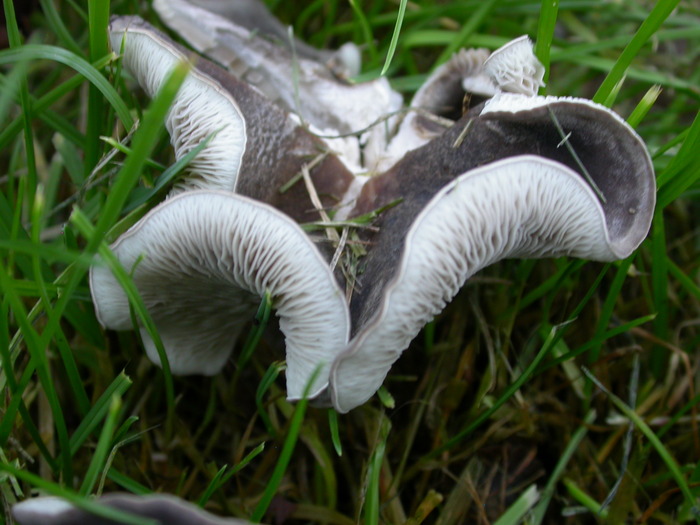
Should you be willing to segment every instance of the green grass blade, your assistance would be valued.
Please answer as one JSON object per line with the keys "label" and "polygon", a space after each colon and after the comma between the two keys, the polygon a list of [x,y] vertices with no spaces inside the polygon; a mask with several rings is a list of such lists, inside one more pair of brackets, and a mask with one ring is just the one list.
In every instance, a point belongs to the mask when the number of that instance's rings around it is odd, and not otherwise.
{"label": "green grass blade", "polygon": [[262,443],[256,447],[237,464],[226,472],[225,471],[227,467],[225,466],[220,469],[209,484],[202,495],[199,499],[197,504],[201,507],[204,507],[214,493],[227,483],[231,477],[237,473],[250,463],[253,459],[263,452],[265,447],[265,443]]}
{"label": "green grass blade", "polygon": [[[696,499],[689,487],[679,465],[659,438],[639,415],[623,401],[611,392],[587,369],[583,368],[584,372],[591,381],[602,391],[606,394],[618,410],[622,412],[640,431],[649,441],[652,446],[664,462],[677,484],[687,503],[692,507],[697,508]],[[700,524],[700,512],[695,512],[695,522]]]}
{"label": "green grass blade", "polygon": [[524,517],[537,502],[540,496],[536,485],[533,484],[528,487],[518,498],[494,524],[495,525],[519,525]]}
{"label": "green grass blade", "polygon": [[535,46],[535,54],[545,68],[545,74],[543,79],[545,86],[540,89],[541,94],[546,94],[546,86],[549,80],[550,68],[550,56],[555,27],[559,8],[559,0],[542,0],[536,39]]}
{"label": "green grass blade", "polygon": [[92,492],[97,481],[100,472],[103,468],[111,447],[112,440],[121,408],[121,401],[119,397],[115,396],[111,399],[109,410],[104,422],[97,445],[91,459],[90,464],[82,482],[79,492],[83,495],[88,495]]}
{"label": "green grass blade", "polygon": [[72,455],[76,454],[80,447],[101,423],[107,415],[112,399],[117,398],[121,398],[131,385],[131,379],[122,372],[116,377],[91,408],[89,412],[85,415],[71,437],[70,444],[70,451]]}
{"label": "green grass blade", "polygon": [[398,15],[397,13],[396,23],[385,61],[380,74],[381,76],[385,75],[390,66],[396,50],[406,10],[407,0],[401,0],[399,6]]}
{"label": "green grass blade", "polygon": [[261,521],[274,497],[285,474],[295,448],[301,429],[304,419],[308,402],[308,397],[311,386],[320,372],[320,368],[313,373],[306,386],[301,400],[297,402],[294,412],[290,421],[289,427],[276,465],[261,498],[251,516],[251,521],[258,523]]}
{"label": "green grass blade", "polygon": [[339,431],[338,415],[336,411],[332,408],[328,410],[329,428],[334,449],[338,457],[342,457],[342,443],[340,438]]}
{"label": "green grass blade", "polygon": [[648,41],[658,30],[664,22],[678,5],[680,0],[659,0],[620,55],[612,68],[594,96],[593,101],[601,104],[607,101],[612,105],[612,102],[609,98],[615,88],[624,78],[627,70],[642,48]]}
{"label": "green grass blade", "polygon": [[468,41],[471,36],[484,21],[496,6],[499,0],[486,0],[479,3],[477,7],[467,21],[463,23],[461,28],[457,35],[445,49],[437,59],[436,64],[440,64],[445,62]]}
{"label": "green grass blade", "polygon": [[57,36],[62,46],[66,48],[77,55],[82,55],[82,49],[72,36],[63,21],[61,15],[56,8],[54,0],[40,0],[41,7],[48,24],[53,33]]}
{"label": "green grass blade", "polygon": [[[91,84],[88,91],[86,140],[84,165],[85,169],[85,177],[87,178],[99,160],[102,144],[100,137],[103,133],[103,126],[105,121],[106,109],[103,104],[102,95],[96,85]],[[108,30],[110,11],[110,0],[88,0],[89,42],[89,60],[93,62],[109,53]]]}
{"label": "green grass blade", "polygon": [[84,59],[67,50],[53,46],[38,44],[27,44],[18,49],[13,49],[0,51],[0,64],[8,64],[21,61],[42,60],[49,60],[61,63],[73,69],[82,75],[90,82],[97,87],[113,108],[126,129],[131,129],[133,125],[133,120],[126,105],[116,91],[99,72],[98,70]]}
{"label": "green grass blade", "polygon": [[559,458],[543,490],[539,501],[531,514],[529,523],[532,525],[539,525],[543,520],[552,498],[557,484],[571,458],[578,449],[581,442],[588,432],[588,427],[594,422],[596,415],[595,410],[590,410],[584,419],[583,423],[572,436],[563,453]]}
{"label": "green grass blade", "polygon": [[369,462],[367,476],[368,480],[364,504],[364,523],[367,525],[378,525],[380,521],[380,484],[382,465],[384,461],[387,439],[391,430],[391,423],[382,412],[380,417],[377,439],[375,447]]}

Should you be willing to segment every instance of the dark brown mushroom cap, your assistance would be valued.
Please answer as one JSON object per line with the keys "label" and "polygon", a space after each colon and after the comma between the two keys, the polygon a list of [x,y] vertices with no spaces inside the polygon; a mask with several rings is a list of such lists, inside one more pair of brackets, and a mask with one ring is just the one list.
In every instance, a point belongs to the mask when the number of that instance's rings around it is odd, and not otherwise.
{"label": "dark brown mushroom cap", "polygon": [[[250,523],[244,520],[218,517],[178,498],[168,495],[157,495],[139,496],[127,494],[111,494],[100,497],[96,502],[102,506],[121,511],[132,515],[151,519],[162,525],[246,525]],[[13,506],[12,515],[19,525],[117,525],[121,523],[78,508],[63,499],[55,497],[40,497],[26,500]]]}
{"label": "dark brown mushroom cap", "polygon": [[[475,108],[441,137],[410,153],[386,173],[365,184],[354,212],[356,216],[401,198],[401,203],[379,216],[379,231],[364,238],[372,247],[361,262],[361,283],[351,302],[352,341],[335,362],[331,376],[333,403],[343,412],[367,400],[380,385],[389,368],[424,324],[437,314],[474,272],[504,257],[537,257],[567,255],[606,261],[628,256],[644,240],[650,226],[655,200],[655,179],[649,154],[638,135],[610,110],[585,100],[499,95],[480,108]],[[603,194],[603,203],[585,179],[582,165]]]}

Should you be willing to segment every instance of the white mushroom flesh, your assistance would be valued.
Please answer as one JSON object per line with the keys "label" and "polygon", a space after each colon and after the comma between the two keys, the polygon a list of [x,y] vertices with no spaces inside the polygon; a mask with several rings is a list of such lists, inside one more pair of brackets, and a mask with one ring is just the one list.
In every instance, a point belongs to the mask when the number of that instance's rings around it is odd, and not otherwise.
{"label": "white mushroom flesh", "polygon": [[536,95],[540,87],[544,86],[543,80],[545,69],[533,53],[532,43],[527,36],[522,36],[510,42],[493,52],[484,64],[484,70],[502,91],[532,96]]}
{"label": "white mushroom flesh", "polygon": [[[177,159],[182,158],[210,136],[215,135],[207,146],[190,162],[186,176],[175,185],[172,194],[194,189],[234,190],[246,144],[246,128],[244,119],[234,99],[217,82],[193,68],[181,87],[172,105],[165,122]],[[178,62],[187,61],[185,55],[149,27],[145,28],[130,22],[137,19],[123,17],[115,20],[110,29],[111,45],[116,52],[120,52],[124,37],[124,66],[136,77],[138,82],[151,98],[156,94]]]}

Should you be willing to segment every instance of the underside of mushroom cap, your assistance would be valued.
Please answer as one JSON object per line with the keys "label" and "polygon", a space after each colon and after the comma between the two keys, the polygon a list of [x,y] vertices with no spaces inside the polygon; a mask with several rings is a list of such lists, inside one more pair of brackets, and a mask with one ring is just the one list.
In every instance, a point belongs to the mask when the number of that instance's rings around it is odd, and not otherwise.
{"label": "underside of mushroom cap", "polygon": [[[579,100],[547,99],[534,108],[511,111],[474,108],[457,124],[440,137],[409,154],[386,173],[365,184],[353,215],[360,215],[399,200],[399,204],[381,214],[377,224],[379,231],[363,238],[374,247],[361,260],[362,284],[354,293],[351,304],[352,340],[349,348],[335,362],[331,383],[335,405],[344,412],[371,396],[393,363],[427,320],[440,311],[471,273],[503,257],[537,257],[559,253],[600,260],[612,260],[629,255],[647,235],[655,202],[654,173],[647,150],[637,135],[607,108]],[[571,203],[571,195],[561,194],[561,206],[572,214],[583,213],[601,223],[595,243],[583,242],[576,249],[568,240],[576,237],[576,233],[563,234],[562,211],[552,202],[538,172],[551,171],[549,182],[572,179],[582,188],[597,187],[602,193],[602,200],[589,188],[584,204]],[[529,246],[525,251],[515,244],[522,227],[511,222],[521,216],[512,206],[489,207],[502,211],[502,216],[487,215],[496,230],[486,229],[472,215],[472,209],[488,210],[480,205],[484,198],[499,201],[505,198],[519,199],[550,215],[534,236],[543,246],[541,253]],[[431,262],[425,274],[415,273],[407,259],[409,253],[441,251],[428,245],[419,247],[416,240],[421,227],[419,221],[427,208],[437,210],[454,205],[458,209],[444,212],[442,228],[451,234],[436,244],[448,246],[450,237],[469,244],[442,255],[443,263]],[[505,193],[489,194],[489,184],[472,188],[474,173],[481,174],[477,179],[491,180],[494,174],[507,182],[503,184],[492,183]],[[456,205],[448,196],[466,186],[470,198]],[[515,181],[502,171],[519,172],[518,163],[525,160],[530,168]],[[393,302],[393,292],[404,287],[412,292]],[[473,231],[454,232],[452,228],[461,227],[465,216],[464,229],[472,223]],[[502,241],[502,251],[494,251],[491,246]],[[554,207],[548,211],[542,208],[545,202]],[[358,388],[356,381],[365,382],[364,390]],[[466,250],[471,259],[461,259]],[[524,100],[535,97],[513,96]],[[515,161],[508,158],[526,155]],[[592,182],[585,181],[585,171]]]}
{"label": "underside of mushroom cap", "polygon": [[[190,162],[187,175],[176,187],[175,192],[192,189],[218,189],[232,191],[235,187],[246,145],[246,125],[238,105],[228,92],[209,76],[202,74],[195,66],[185,80],[172,105],[165,122],[177,158],[181,159],[212,134],[214,139]],[[144,90],[151,97],[160,89],[163,83],[178,62],[188,61],[186,54],[166,37],[138,17],[113,17],[109,29],[111,45],[118,54],[123,47],[125,67],[133,73]]]}
{"label": "underside of mushroom cap", "polygon": [[[160,494],[156,495],[139,496],[130,494],[109,494],[98,498],[97,503],[101,506],[144,518],[151,518],[168,525],[246,525],[250,523],[244,520],[221,518],[204,511],[198,507],[173,496]],[[58,497],[40,497],[25,500],[13,506],[12,515],[19,525],[115,525],[115,521],[78,508],[66,500]]]}
{"label": "underside of mushroom cap", "polygon": [[546,70],[534,54],[532,47],[532,43],[526,34],[509,42],[492,53],[484,64],[484,70],[492,79],[495,84],[503,91],[531,96],[536,95],[540,87],[544,86],[543,79]]}
{"label": "underside of mushroom cap", "polygon": [[383,300],[374,316],[353,339],[348,347],[335,361],[331,374],[331,393],[333,405],[342,413],[366,402],[381,385],[391,366],[426,322],[441,311],[471,275],[485,266],[505,257],[537,258],[563,255],[603,260],[615,260],[603,210],[597,197],[588,185],[572,170],[556,162],[534,156],[508,158],[470,171],[443,188],[430,202],[412,224],[405,241],[405,246],[398,270],[383,292]]}
{"label": "underside of mushroom cap", "polygon": [[[217,135],[190,164],[187,176],[178,184],[173,193],[191,189],[205,189],[233,191],[272,205],[298,220],[307,222],[318,218],[303,184],[296,184],[283,194],[279,189],[300,173],[304,165],[315,164],[309,169],[311,178],[324,206],[336,206],[353,180],[352,175],[339,159],[331,153],[327,144],[300,125],[299,121],[268,100],[254,88],[232,76],[215,64],[200,58],[193,65],[193,71],[180,91],[166,122],[178,160],[213,132]],[[114,46],[120,45],[122,35],[127,34],[124,49],[126,68],[133,73],[148,95],[152,95],[162,83],[176,61],[187,56],[187,52],[167,37],[138,17],[113,18],[111,33]]]}
{"label": "underside of mushroom cap", "polygon": [[[162,339],[173,372],[179,374],[214,374],[224,365],[243,325],[250,321],[261,297],[269,290],[286,341],[288,398],[299,399],[319,366],[320,371],[309,391],[312,398],[327,386],[330,363],[348,342],[349,318],[345,300],[326,262],[307,236],[291,219],[269,206],[238,195],[219,192],[195,191],[181,194],[156,207],[111,247],[122,265],[133,274],[134,281]],[[90,286],[98,318],[105,327],[121,330],[131,327],[129,306],[127,298],[111,271],[102,265],[91,268]],[[140,331],[150,360],[159,363],[155,345],[144,328]]]}

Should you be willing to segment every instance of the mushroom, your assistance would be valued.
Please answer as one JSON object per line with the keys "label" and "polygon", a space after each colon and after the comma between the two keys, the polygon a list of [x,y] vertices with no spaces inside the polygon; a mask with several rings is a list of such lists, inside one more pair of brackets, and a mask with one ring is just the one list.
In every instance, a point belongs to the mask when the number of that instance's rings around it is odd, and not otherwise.
{"label": "mushroom", "polygon": [[[649,228],[655,202],[655,182],[650,157],[641,139],[619,116],[602,106],[583,99],[534,96],[542,78],[529,42],[522,38],[485,59],[485,53],[464,54],[453,63],[470,56],[470,67],[440,69],[416,98],[432,112],[453,99],[467,79],[491,75],[493,97],[471,106],[455,124],[433,134],[421,147],[398,147],[393,153],[399,160],[383,173],[369,179],[355,179],[332,154],[314,171],[313,183],[328,189],[329,201],[343,204],[342,216],[357,217],[386,207],[374,225],[379,229],[358,232],[368,251],[357,263],[362,274],[348,306],[342,296],[342,277],[329,269],[330,246],[314,244],[296,223],[314,214],[308,195],[280,195],[279,188],[299,170],[310,150],[323,145],[277,107],[209,62],[197,62],[197,71],[208,83],[229,94],[244,118],[246,142],[233,192],[186,192],[158,206],[112,247],[123,265],[130,269],[142,253],[147,257],[136,266],[133,276],[156,322],[176,372],[214,373],[222,366],[241,327],[266,288],[272,292],[287,342],[289,397],[296,400],[317,363],[322,367],[311,394],[345,412],[367,400],[378,389],[391,366],[426,322],[439,313],[469,277],[483,267],[505,257],[541,257],[565,255],[608,261],[627,256],[642,242]],[[128,303],[108,270],[97,267],[91,273],[91,287],[100,320],[109,328],[129,327]],[[180,49],[141,22],[127,24],[126,56],[132,32],[159,47]],[[184,288],[204,289],[212,298],[200,309],[176,282],[192,282]],[[151,76],[149,61],[134,56],[129,64],[140,78]],[[179,349],[196,344],[197,351],[208,359],[182,357]],[[507,71],[509,67],[529,77],[521,81]],[[145,336],[147,351],[154,358],[153,343]],[[185,312],[192,321],[179,321],[178,312]],[[204,335],[193,334],[198,325],[205,327]],[[440,85],[450,88],[442,97]],[[154,277],[163,270],[167,277]]]}
{"label": "mushroom", "polygon": [[640,137],[615,113],[588,100],[501,94],[468,112],[454,127],[421,148],[410,152],[388,171],[364,184],[351,218],[400,199],[401,203],[379,216],[378,232],[363,239],[373,247],[362,260],[362,281],[351,302],[352,340],[334,363],[331,373],[331,403],[343,413],[367,401],[381,384],[391,366],[427,321],[440,312],[473,273],[507,256],[535,258],[566,255],[604,261],[627,257],[644,239],[650,226],[655,200],[655,180],[650,157]]}
{"label": "mushroom", "polygon": [[[313,397],[326,388],[331,362],[347,343],[349,328],[347,305],[329,267],[309,238],[290,218],[269,206],[236,194],[201,190],[183,193],[162,203],[143,218],[111,247],[123,266],[132,272],[134,281],[162,339],[172,371],[176,374],[215,374],[223,367],[243,326],[250,320],[263,295],[269,291],[286,340],[288,397],[293,400],[300,399],[313,376],[309,396]],[[93,266],[90,275],[90,287],[98,318],[104,326],[118,330],[131,329],[131,319],[128,299],[110,270],[103,266]],[[148,355],[153,362],[160,362],[155,345],[144,328],[140,331]]]}
{"label": "mushroom", "polygon": [[[78,508],[63,498],[48,496],[29,499],[12,506],[12,515],[19,525],[114,525],[119,523],[104,516],[107,511],[119,511],[123,514],[153,519],[160,523],[170,525],[246,525],[251,522],[243,520],[217,517],[192,504],[170,495],[154,495],[140,496],[116,493],[103,496],[92,503],[89,510]],[[97,511],[99,507],[104,507],[104,512]]]}

